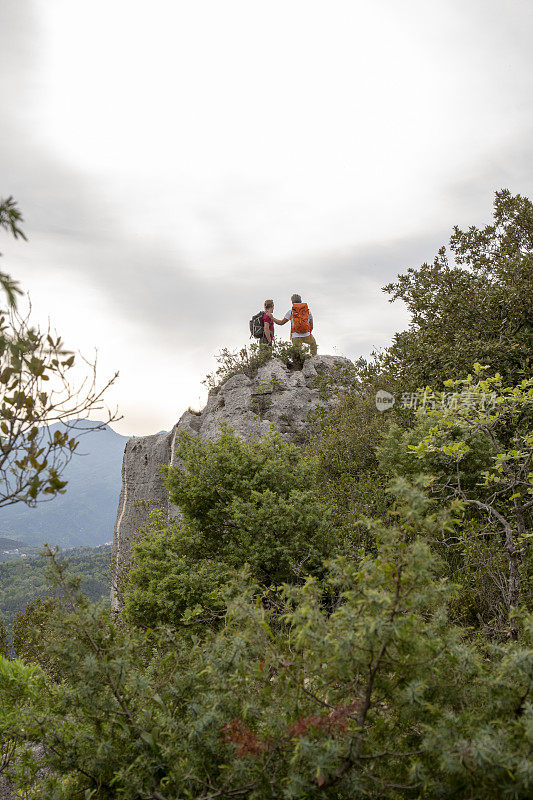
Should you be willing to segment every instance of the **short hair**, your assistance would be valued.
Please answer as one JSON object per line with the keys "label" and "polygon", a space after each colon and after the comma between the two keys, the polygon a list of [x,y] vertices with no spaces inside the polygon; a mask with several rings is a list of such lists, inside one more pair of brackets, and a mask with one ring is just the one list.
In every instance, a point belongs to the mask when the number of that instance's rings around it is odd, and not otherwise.
{"label": "short hair", "polygon": [[274,301],[271,299],[267,299],[264,303],[264,309],[271,308],[274,306]]}
{"label": "short hair", "polygon": [[291,302],[294,303],[300,303],[302,302],[301,297],[299,294],[293,294],[291,297]]}

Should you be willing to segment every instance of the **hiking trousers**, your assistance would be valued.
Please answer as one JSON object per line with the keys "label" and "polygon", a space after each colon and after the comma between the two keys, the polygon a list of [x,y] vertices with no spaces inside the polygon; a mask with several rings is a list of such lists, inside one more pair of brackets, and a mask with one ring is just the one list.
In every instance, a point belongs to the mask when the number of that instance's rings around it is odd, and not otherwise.
{"label": "hiking trousers", "polygon": [[314,337],[311,332],[308,336],[302,337],[296,337],[292,338],[292,344],[298,346],[303,343],[309,344],[311,352],[313,356],[317,355],[317,344]]}

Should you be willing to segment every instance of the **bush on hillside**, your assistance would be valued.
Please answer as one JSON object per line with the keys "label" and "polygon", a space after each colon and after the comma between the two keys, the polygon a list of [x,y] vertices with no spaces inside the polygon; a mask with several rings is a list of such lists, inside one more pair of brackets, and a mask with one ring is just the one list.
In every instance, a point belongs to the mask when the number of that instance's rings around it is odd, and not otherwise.
{"label": "bush on hillside", "polygon": [[461,533],[434,543],[448,558],[454,577],[469,585],[468,594],[472,595],[472,581],[478,588],[478,615],[481,611],[480,598],[484,597],[483,621],[501,633],[517,634],[513,615],[521,604],[533,611],[533,594],[531,590],[533,507],[533,379],[524,380],[517,386],[506,386],[501,376],[486,377],[487,369],[476,363],[472,375],[462,381],[445,381],[445,392],[434,392],[427,388],[418,395],[420,403],[414,428],[402,434],[397,428],[390,428],[379,451],[381,465],[399,475],[410,476],[423,472],[431,476],[431,492],[445,504],[457,498],[464,506],[464,525]]}
{"label": "bush on hillside", "polygon": [[[441,574],[441,564],[426,542],[455,527],[448,513],[432,514],[432,505],[420,488],[401,480],[396,486],[395,524],[372,523],[381,551],[356,563],[335,558],[321,581],[311,578],[302,585],[285,588],[282,608],[271,609],[257,602],[259,588],[242,578],[233,588],[222,630],[201,639],[188,640],[166,628],[149,634],[114,623],[103,610],[82,602],[62,619],[44,647],[60,661],[61,684],[52,682],[42,670],[0,658],[0,738],[22,748],[38,740],[44,747],[39,757],[30,750],[16,763],[16,782],[23,792],[32,787],[34,800],[69,800],[76,795],[101,800],[135,796],[168,800],[174,797],[248,797],[254,800],[301,798],[412,800],[499,800],[502,796],[530,798],[533,780],[530,758],[532,711],[528,698],[533,666],[533,622],[523,618],[521,643],[495,647],[469,638],[468,632],[450,623],[446,609],[456,590]],[[337,594],[336,608],[323,609],[324,591]]]}
{"label": "bush on hillside", "polygon": [[323,560],[334,553],[335,547],[331,503],[315,485],[316,464],[297,447],[286,443],[277,435],[245,443],[229,427],[223,427],[218,442],[205,442],[182,433],[177,441],[176,454],[183,465],[166,469],[171,501],[181,508],[182,524],[170,524],[155,514],[145,534],[136,546],[125,601],[131,619],[141,624],[161,622],[178,626],[190,623],[194,617],[202,621],[217,618],[224,607],[220,592],[230,576],[247,564],[252,578],[264,587],[277,586],[284,582],[298,582],[307,574],[323,573]]}

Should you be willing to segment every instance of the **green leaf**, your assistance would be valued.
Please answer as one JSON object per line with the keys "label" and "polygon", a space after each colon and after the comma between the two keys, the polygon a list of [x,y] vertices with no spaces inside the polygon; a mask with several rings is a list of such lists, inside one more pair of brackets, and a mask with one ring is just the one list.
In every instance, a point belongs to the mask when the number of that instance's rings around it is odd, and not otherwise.
{"label": "green leaf", "polygon": [[154,747],[154,740],[152,734],[146,731],[141,731],[141,737],[145,743],[147,743],[150,747]]}

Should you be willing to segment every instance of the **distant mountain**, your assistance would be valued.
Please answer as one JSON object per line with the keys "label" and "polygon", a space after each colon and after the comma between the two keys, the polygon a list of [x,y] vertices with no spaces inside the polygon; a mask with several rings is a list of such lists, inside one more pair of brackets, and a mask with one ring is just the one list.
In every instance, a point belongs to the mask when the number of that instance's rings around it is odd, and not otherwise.
{"label": "distant mountain", "polygon": [[[123,436],[106,426],[100,430],[96,429],[80,435],[78,449],[63,473],[64,479],[68,480],[65,494],[39,504],[35,509],[20,503],[0,509],[0,536],[30,545],[39,546],[45,542],[65,548],[77,546],[96,546],[112,541],[114,524],[121,486],[121,471],[124,448],[129,437]],[[95,428],[99,423],[80,421],[78,425],[88,428]],[[62,424],[51,426],[51,430],[64,429]]]}

